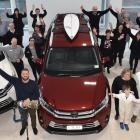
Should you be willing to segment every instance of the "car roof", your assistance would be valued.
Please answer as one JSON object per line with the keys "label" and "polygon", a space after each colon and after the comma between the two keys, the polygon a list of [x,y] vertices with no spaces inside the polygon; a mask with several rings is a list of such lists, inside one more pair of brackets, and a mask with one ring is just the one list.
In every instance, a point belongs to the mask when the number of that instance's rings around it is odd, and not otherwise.
{"label": "car roof", "polygon": [[79,20],[80,25],[79,28],[77,35],[75,36],[73,40],[70,39],[68,35],[67,35],[65,30],[64,27],[63,23],[64,19],[67,14],[58,14],[56,17],[56,18],[53,23],[52,28],[50,40],[51,44],[50,42],[50,47],[76,47],[89,46],[93,46],[94,44],[93,34],[89,25],[89,23],[85,18],[83,14],[76,14]]}

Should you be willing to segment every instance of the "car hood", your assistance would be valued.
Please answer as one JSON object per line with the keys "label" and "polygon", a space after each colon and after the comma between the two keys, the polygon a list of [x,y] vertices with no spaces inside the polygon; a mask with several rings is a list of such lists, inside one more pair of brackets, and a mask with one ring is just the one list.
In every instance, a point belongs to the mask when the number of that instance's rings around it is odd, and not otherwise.
{"label": "car hood", "polygon": [[99,74],[87,76],[77,77],[56,77],[44,75],[42,73],[40,87],[42,91],[43,95],[43,98],[52,106],[59,110],[64,111],[81,110],[79,111],[89,110],[94,108],[102,101],[105,96],[106,80],[106,79],[102,73]]}
{"label": "car hood", "polygon": [[[7,59],[6,57],[3,61],[0,61],[0,68],[8,74],[11,75],[13,74],[13,72],[11,64]],[[0,89],[6,88],[5,87],[8,83],[8,81],[0,75]]]}

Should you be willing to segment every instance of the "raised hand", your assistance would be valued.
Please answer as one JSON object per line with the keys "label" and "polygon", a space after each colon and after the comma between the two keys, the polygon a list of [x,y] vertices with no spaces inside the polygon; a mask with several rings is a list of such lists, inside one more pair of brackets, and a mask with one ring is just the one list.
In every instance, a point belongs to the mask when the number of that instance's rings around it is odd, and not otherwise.
{"label": "raised hand", "polygon": [[82,4],[80,8],[82,11],[84,9]]}
{"label": "raised hand", "polygon": [[33,11],[35,9],[35,5],[33,3],[32,8]]}
{"label": "raised hand", "polygon": [[43,4],[41,4],[41,8],[44,9]]}

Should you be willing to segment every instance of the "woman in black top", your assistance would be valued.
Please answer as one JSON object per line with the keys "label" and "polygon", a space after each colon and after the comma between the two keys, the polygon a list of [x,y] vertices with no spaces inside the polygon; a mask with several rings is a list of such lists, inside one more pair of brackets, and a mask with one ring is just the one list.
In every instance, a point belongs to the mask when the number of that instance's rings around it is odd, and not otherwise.
{"label": "woman in black top", "polygon": [[[126,68],[126,69],[123,70],[120,76],[117,76],[114,80],[112,86],[112,93],[119,94],[119,91],[122,90],[123,85],[130,85],[131,89],[134,93],[135,98],[139,99],[137,98],[139,98],[138,93],[138,91],[136,85],[136,81],[134,79],[133,77],[132,79],[131,70]],[[116,110],[115,120],[117,120],[119,116],[119,101],[116,97],[115,99],[115,112]]]}
{"label": "woman in black top", "polygon": [[[135,74],[138,63],[138,61],[140,58],[140,31],[137,32],[136,35],[134,35],[132,34],[130,29],[129,28],[128,32],[131,38],[132,38],[132,42],[130,46],[130,50],[131,50],[129,62],[130,66],[130,69],[133,70],[133,74]],[[134,65],[133,67],[133,63],[135,61]]]}
{"label": "woman in black top", "polygon": [[15,26],[15,29],[18,34],[19,38],[18,36],[18,40],[19,44],[17,44],[23,46],[22,43],[24,33],[23,28],[24,28],[24,24],[22,20],[22,18],[25,18],[27,16],[25,12],[22,14],[23,13],[19,13],[19,9],[17,8],[15,8],[14,11],[15,12],[11,15],[10,16],[7,12],[6,14],[8,18],[13,18],[13,22]]}
{"label": "woman in black top", "polygon": [[40,74],[41,70],[41,66],[38,62],[37,64],[37,60],[41,60],[43,58],[40,57],[41,55],[42,54],[38,55],[37,50],[35,46],[35,42],[34,44],[35,41],[33,37],[30,37],[29,40],[29,44],[25,49],[25,57],[27,58],[32,70],[34,76],[36,81],[37,81],[37,73]]}
{"label": "woman in black top", "polygon": [[126,26],[123,24],[119,24],[119,26],[115,27],[117,28],[112,31],[114,35],[114,43],[113,41],[114,45],[114,63],[116,63],[116,59],[118,56],[119,60],[119,63],[121,67],[122,65],[122,61],[123,57],[126,44],[126,40],[127,30]]}
{"label": "woman in black top", "polygon": [[104,64],[104,67],[107,67],[107,72],[110,73],[110,67],[112,67],[113,63],[113,37],[111,37],[111,30],[106,30],[106,35],[97,35],[97,37],[101,39],[101,42],[99,50],[100,50],[101,56],[101,57],[105,58],[104,57],[108,58],[108,60],[106,64]]}

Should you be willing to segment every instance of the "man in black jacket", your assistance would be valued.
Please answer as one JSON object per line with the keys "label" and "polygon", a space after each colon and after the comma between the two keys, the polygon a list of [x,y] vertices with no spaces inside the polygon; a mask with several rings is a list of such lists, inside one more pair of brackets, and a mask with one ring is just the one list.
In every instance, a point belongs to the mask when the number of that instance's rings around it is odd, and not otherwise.
{"label": "man in black jacket", "polygon": [[[41,7],[44,12],[43,14],[40,13],[40,9],[38,8],[35,9],[35,8],[34,4],[33,7],[30,13],[30,15],[33,19],[33,21],[32,25],[33,29],[34,29],[36,25],[40,25],[40,27],[42,23],[41,22],[41,21],[47,14],[47,12],[44,8],[42,4]],[[33,14],[34,8],[35,10],[35,14]]]}
{"label": "man in black jacket", "polygon": [[98,31],[96,32],[99,33],[99,24],[101,16],[102,16],[108,12],[109,12],[109,10],[110,8],[107,9],[103,11],[98,11],[98,10],[97,6],[93,6],[92,11],[86,11],[83,7],[82,5],[81,8],[81,9],[83,13],[89,17],[89,20],[92,31],[94,28]]}
{"label": "man in black jacket", "polygon": [[1,69],[0,70],[0,75],[10,82],[10,83],[14,85],[16,93],[17,101],[19,105],[19,111],[21,115],[22,123],[22,129],[20,131],[20,135],[24,135],[23,134],[28,124],[27,122],[28,114],[30,114],[32,126],[34,134],[37,135],[38,131],[36,127],[36,108],[32,108],[31,105],[32,102],[36,102],[37,104],[39,97],[39,88],[36,82],[32,80],[29,79],[29,70],[25,68],[24,68],[21,73],[21,78],[17,78],[9,75],[6,73]]}

